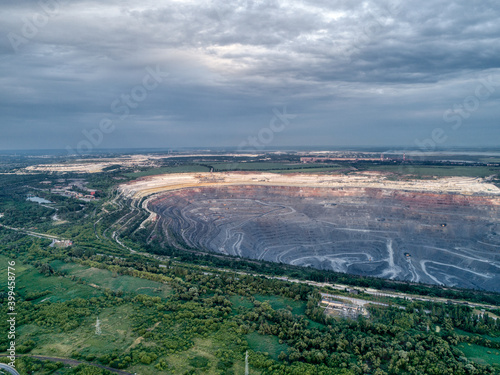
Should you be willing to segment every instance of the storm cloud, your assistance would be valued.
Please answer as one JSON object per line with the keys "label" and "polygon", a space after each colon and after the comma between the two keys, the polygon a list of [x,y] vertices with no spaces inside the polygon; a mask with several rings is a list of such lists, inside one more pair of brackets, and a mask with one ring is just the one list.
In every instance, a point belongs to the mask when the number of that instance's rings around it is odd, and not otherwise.
{"label": "storm cloud", "polygon": [[57,0],[23,1],[4,0],[0,6],[0,115],[0,149],[41,148],[75,148],[85,140],[97,147],[234,147],[268,127],[277,111],[298,115],[264,145],[268,148],[301,145],[405,145],[414,146],[440,132],[440,146],[494,146],[499,138],[500,58],[500,5],[494,1],[448,1],[438,0],[418,2],[388,1],[219,1],[73,1]]}

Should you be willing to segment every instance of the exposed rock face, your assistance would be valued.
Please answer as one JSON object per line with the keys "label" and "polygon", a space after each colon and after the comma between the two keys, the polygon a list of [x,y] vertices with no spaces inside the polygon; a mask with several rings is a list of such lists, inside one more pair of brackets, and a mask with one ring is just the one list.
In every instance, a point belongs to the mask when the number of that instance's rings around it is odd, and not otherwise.
{"label": "exposed rock face", "polygon": [[159,214],[161,224],[180,237],[191,246],[210,251],[252,258],[372,276],[500,291],[500,197],[433,193],[372,188],[326,188],[247,185],[189,188],[165,192],[149,201],[149,209]]}
{"label": "exposed rock face", "polygon": [[215,173],[184,173],[161,175],[147,177],[123,184],[118,188],[123,197],[138,199],[162,192],[197,187],[214,187],[247,185],[260,186],[306,187],[333,188],[341,189],[350,188],[372,188],[421,192],[431,192],[470,195],[495,195],[500,196],[500,189],[494,185],[481,178],[460,177],[448,177],[425,180],[391,180],[382,172],[362,172],[345,175],[338,174],[334,175],[308,174],[303,173],[293,174],[284,174],[249,172],[219,172]]}

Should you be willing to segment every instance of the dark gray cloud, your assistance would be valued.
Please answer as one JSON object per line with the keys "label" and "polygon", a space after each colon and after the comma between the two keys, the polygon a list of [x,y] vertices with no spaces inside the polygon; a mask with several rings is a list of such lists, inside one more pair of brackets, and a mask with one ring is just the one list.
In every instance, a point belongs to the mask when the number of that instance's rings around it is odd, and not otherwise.
{"label": "dark gray cloud", "polygon": [[[265,146],[310,145],[411,145],[430,136],[434,128],[442,128],[448,135],[446,145],[495,145],[500,133],[498,125],[500,82],[500,5],[494,1],[427,1],[416,3],[397,1],[235,1],[228,3],[219,0],[195,1],[74,1],[52,0],[22,1],[4,0],[0,6],[0,148],[74,148],[87,139],[82,132],[98,129],[103,120],[113,121],[113,128],[94,147],[132,147],[221,146],[236,147],[243,141],[269,127],[277,108],[298,115]],[[149,80],[147,68],[163,72],[159,82]],[[152,88],[145,89],[144,79]]]}

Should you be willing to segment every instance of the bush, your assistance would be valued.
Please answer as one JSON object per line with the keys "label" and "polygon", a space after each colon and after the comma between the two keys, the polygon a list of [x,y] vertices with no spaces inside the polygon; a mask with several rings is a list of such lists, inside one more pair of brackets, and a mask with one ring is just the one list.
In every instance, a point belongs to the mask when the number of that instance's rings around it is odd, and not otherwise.
{"label": "bush", "polygon": [[210,362],[208,358],[201,356],[195,356],[189,360],[189,364],[194,367],[197,368],[203,368],[207,367]]}

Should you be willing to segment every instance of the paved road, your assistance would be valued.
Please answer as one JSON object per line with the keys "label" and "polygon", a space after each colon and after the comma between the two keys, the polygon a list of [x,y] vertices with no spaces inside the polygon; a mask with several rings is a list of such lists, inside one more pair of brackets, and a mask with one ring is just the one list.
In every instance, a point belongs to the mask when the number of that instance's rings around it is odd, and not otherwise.
{"label": "paved road", "polygon": [[6,228],[12,230],[20,232],[30,236],[34,236],[34,237],[50,239],[54,240],[66,240],[62,238],[54,235],[39,233],[19,228],[16,228],[5,225],[0,224],[0,227]]}

